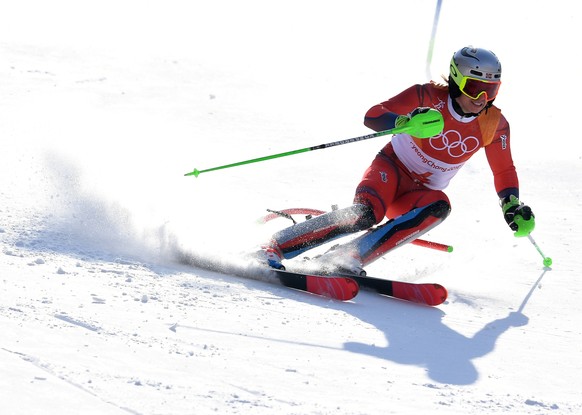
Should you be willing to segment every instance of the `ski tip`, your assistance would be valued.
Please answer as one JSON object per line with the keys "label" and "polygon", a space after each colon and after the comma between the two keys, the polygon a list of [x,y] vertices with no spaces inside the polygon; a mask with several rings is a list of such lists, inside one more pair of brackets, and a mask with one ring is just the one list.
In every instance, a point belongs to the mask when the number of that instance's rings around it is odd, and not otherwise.
{"label": "ski tip", "polygon": [[428,305],[435,306],[439,305],[443,303],[447,300],[448,296],[448,292],[446,288],[438,283],[434,283],[433,285],[434,289],[434,294],[427,303]]}
{"label": "ski tip", "polygon": [[352,297],[347,300],[352,299],[358,295],[359,291],[359,285],[355,280],[346,277],[347,282],[349,287],[350,287],[349,291],[351,292],[350,296]]}
{"label": "ski tip", "polygon": [[411,283],[392,281],[392,287],[393,291],[391,296],[396,298],[430,306],[436,306],[445,302],[448,297],[448,293],[445,287],[436,283]]}

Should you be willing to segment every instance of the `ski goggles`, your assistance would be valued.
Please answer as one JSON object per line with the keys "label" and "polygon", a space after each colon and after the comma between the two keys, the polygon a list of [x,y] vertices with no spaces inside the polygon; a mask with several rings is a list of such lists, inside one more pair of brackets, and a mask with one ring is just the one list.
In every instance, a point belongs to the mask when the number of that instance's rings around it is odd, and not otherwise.
{"label": "ski goggles", "polygon": [[488,101],[493,100],[496,96],[499,90],[502,81],[488,81],[481,79],[466,76],[462,76],[459,83],[458,83],[460,91],[467,96],[472,99],[478,99],[482,94],[486,94],[486,100]]}

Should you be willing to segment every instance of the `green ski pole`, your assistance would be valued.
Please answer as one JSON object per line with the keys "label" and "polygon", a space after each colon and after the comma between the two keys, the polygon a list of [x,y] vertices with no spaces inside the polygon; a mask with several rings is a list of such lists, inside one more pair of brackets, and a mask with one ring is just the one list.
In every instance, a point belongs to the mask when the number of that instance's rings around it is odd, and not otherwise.
{"label": "green ski pole", "polygon": [[201,170],[195,169],[191,172],[185,174],[184,176],[197,176],[202,173],[244,165],[273,159],[316,150],[347,144],[390,134],[408,133],[415,137],[422,138],[428,138],[441,133],[444,125],[442,114],[438,110],[430,109],[423,113],[415,115],[414,119],[410,121],[403,126],[391,129],[357,137],[342,140],[305,148],[285,152],[219,166]]}

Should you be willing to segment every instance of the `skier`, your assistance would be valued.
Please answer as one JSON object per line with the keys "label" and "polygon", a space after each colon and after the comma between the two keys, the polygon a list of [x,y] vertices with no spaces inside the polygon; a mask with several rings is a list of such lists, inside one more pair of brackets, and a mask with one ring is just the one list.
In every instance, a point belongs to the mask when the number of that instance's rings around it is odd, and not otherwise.
{"label": "skier", "polygon": [[[363,123],[374,131],[383,131],[415,122],[415,118],[430,108],[438,110],[443,115],[444,127],[442,133],[424,140],[407,134],[396,134],[380,151],[370,165],[356,189],[353,205],[318,216],[277,232],[272,239],[259,253],[260,260],[275,268],[284,269],[283,260],[293,258],[308,250],[345,235],[366,230],[362,235],[323,256],[327,259],[321,264],[334,264],[332,270],[364,275],[363,267],[393,249],[417,238],[443,221],[449,215],[451,209],[448,197],[443,191],[461,168],[480,148],[484,148],[494,179],[494,184],[505,221],[517,237],[530,235],[535,226],[535,218],[530,207],[520,202],[518,178],[510,151],[510,129],[507,120],[493,104],[501,84],[501,65],[495,54],[488,50],[469,46],[453,53],[447,85],[432,82],[414,85],[388,100],[369,109]],[[377,227],[385,218],[389,220]]]}

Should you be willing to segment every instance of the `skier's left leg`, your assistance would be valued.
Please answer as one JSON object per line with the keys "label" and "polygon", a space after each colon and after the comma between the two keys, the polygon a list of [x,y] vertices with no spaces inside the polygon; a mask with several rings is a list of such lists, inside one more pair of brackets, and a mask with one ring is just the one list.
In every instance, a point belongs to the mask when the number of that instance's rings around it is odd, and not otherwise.
{"label": "skier's left leg", "polygon": [[395,218],[390,220],[384,224],[368,231],[350,243],[351,247],[355,251],[363,266],[368,265],[383,255],[397,248],[418,238],[441,223],[450,214],[450,205],[448,199],[442,192],[437,192],[442,194],[443,196],[425,206],[417,207]]}
{"label": "skier's left leg", "polygon": [[[425,189],[411,191],[394,200],[387,212],[397,216],[385,223],[364,233],[350,242],[325,255],[324,261],[332,264],[337,269],[356,274],[364,273],[363,268],[390,251],[419,237],[442,222],[450,214],[450,205],[448,197],[441,191]],[[360,193],[355,200],[366,196]]]}

